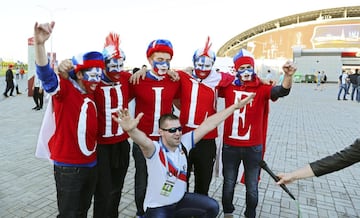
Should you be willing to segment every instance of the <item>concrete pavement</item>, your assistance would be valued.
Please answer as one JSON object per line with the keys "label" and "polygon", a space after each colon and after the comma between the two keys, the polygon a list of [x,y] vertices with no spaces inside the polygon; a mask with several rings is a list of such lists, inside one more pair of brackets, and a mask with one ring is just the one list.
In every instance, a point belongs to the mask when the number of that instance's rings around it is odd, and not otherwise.
{"label": "concrete pavement", "polygon": [[[295,84],[289,96],[271,104],[266,152],[265,159],[269,166],[275,173],[292,170],[316,159],[335,152],[353,142],[355,138],[360,136],[359,119],[360,104],[352,101],[336,101],[338,88],[336,84],[327,84],[324,91],[314,91],[315,84]],[[30,110],[34,105],[32,98],[25,93],[26,79],[19,81],[20,89],[24,94],[13,97],[5,98],[1,94],[0,99],[0,217],[8,218],[23,217],[56,217],[57,211],[55,186],[52,167],[48,161],[35,158],[34,154],[38,134],[44,112],[44,110],[36,111]],[[278,187],[264,170],[259,187],[259,204],[257,210],[258,217],[343,217],[360,217],[360,166],[356,164],[348,168],[319,178],[312,178],[295,182],[287,186],[298,201],[293,201],[282,189]],[[132,158],[124,187],[121,202],[119,207],[120,217],[135,217],[135,208],[133,188],[134,164]],[[245,187],[239,183],[236,187],[234,202],[236,206],[235,217],[243,217],[245,197]],[[222,177],[214,177],[212,181],[209,194],[221,203]],[[4,78],[0,78],[0,91],[4,90]],[[92,218],[92,207],[88,214]],[[218,217],[223,217],[222,210]],[[300,208],[300,214],[298,209],[297,204]]]}

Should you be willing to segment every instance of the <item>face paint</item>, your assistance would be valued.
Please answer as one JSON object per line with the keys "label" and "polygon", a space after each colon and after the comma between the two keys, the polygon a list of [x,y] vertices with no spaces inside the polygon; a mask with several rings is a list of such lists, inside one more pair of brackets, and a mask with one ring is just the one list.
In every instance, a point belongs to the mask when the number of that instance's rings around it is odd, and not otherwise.
{"label": "face paint", "polygon": [[160,75],[163,75],[167,73],[167,72],[170,68],[170,62],[166,61],[159,62],[155,61],[153,61],[153,67],[154,71]]}
{"label": "face paint", "polygon": [[120,73],[123,71],[124,67],[124,60],[123,58],[115,59],[117,58],[113,58],[108,61],[107,60],[106,67],[106,75],[110,80],[114,82],[119,81],[120,77]]}
{"label": "face paint", "polygon": [[83,77],[82,81],[85,87],[87,93],[93,93],[95,90],[97,85],[100,81],[101,79],[102,69],[97,67],[92,67],[94,68],[91,68],[83,70]]}
{"label": "face paint", "polygon": [[251,81],[252,79],[252,75],[254,74],[254,70],[252,66],[250,65],[242,65],[242,67],[241,65],[237,71],[237,77],[241,77],[241,80],[244,81]]}
{"label": "face paint", "polygon": [[205,79],[210,73],[213,66],[213,60],[210,58],[206,56],[200,56],[199,58],[195,60],[194,64],[194,68],[196,76],[201,79]]}

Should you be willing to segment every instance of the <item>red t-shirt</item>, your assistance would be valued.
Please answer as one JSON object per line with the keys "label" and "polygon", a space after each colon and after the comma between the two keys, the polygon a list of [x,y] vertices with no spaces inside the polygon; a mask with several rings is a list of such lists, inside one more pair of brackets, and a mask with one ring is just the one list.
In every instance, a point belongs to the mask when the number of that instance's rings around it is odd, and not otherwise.
{"label": "red t-shirt", "polygon": [[96,107],[93,99],[93,95],[89,95],[80,93],[69,80],[60,77],[59,85],[59,89],[52,97],[53,108],[56,128],[55,132],[48,142],[50,153],[51,153],[50,158],[55,161],[68,164],[88,164],[96,161],[96,150],[97,122],[97,116]]}
{"label": "red t-shirt", "polygon": [[225,107],[228,107],[233,104],[239,98],[243,99],[251,93],[256,93],[256,94],[252,102],[239,110],[237,110],[224,121],[224,143],[233,146],[243,146],[243,147],[259,145],[260,144],[265,145],[268,114],[269,110],[269,103],[272,86],[263,84],[256,78],[254,82],[249,82],[245,85],[239,86],[231,85],[222,89],[219,93],[219,95],[225,98]]}
{"label": "red t-shirt", "polygon": [[[180,105],[181,103],[180,114],[180,122],[183,128],[183,132],[184,134],[196,128],[208,117],[216,113],[217,95],[217,89],[220,87],[225,87],[229,85],[234,80],[234,76],[226,73],[218,73],[214,70],[212,70],[208,77],[202,80],[197,79],[188,74],[183,72],[179,74],[180,78],[181,90]],[[205,139],[213,139],[217,137],[217,130],[216,128],[203,137]]]}
{"label": "red t-shirt", "polygon": [[121,72],[120,82],[114,83],[109,83],[102,81],[100,83],[97,87],[95,93],[95,102],[97,107],[98,117],[98,126],[99,130],[97,139],[99,144],[113,144],[125,140],[129,137],[127,133],[112,119],[112,115],[116,115],[118,110],[121,109],[128,108],[129,96],[129,79],[131,74],[127,72]]}
{"label": "red t-shirt", "polygon": [[179,93],[178,93],[180,84],[177,80],[177,82],[172,81],[167,74],[161,79],[157,78],[153,76],[149,76],[149,72],[144,80],[140,80],[139,84],[134,85],[130,85],[131,91],[135,98],[135,117],[141,112],[145,113],[138,125],[138,128],[144,132],[147,136],[153,140],[158,140],[159,136],[158,130],[159,128],[158,121],[161,115],[168,113],[172,113],[173,107],[173,100],[178,97]]}

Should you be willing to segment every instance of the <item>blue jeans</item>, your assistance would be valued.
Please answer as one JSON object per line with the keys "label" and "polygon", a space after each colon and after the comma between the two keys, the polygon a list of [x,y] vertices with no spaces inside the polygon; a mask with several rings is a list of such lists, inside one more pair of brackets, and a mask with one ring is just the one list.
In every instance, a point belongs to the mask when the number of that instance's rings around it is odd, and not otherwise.
{"label": "blue jeans", "polygon": [[344,90],[343,99],[346,99],[346,95],[348,90],[347,89],[347,85],[346,84],[342,84],[339,86],[338,99],[339,101],[340,99],[340,97],[343,90]]}
{"label": "blue jeans", "polygon": [[87,218],[87,213],[90,207],[93,194],[95,190],[97,177],[97,167],[72,167],[58,166],[54,165],[54,173],[56,185],[57,195],[57,201],[59,213],[58,218]]}
{"label": "blue jeans", "polygon": [[207,196],[201,194],[193,193],[185,193],[184,197],[177,203],[161,207],[153,208],[147,208],[145,218],[170,218],[174,217],[179,218],[193,217],[195,216],[201,218],[214,218],[218,215],[219,211],[219,206],[216,200]]}
{"label": "blue jeans", "polygon": [[135,164],[135,191],[134,189],[135,195],[135,202],[137,210],[136,215],[141,216],[145,214],[143,207],[143,205],[145,197],[147,184],[147,178],[148,176],[147,171],[147,167],[145,158],[139,146],[135,143],[133,143],[133,148],[132,152]]}
{"label": "blue jeans", "polygon": [[245,177],[246,195],[246,205],[245,216],[251,218],[256,217],[256,209],[258,202],[258,182],[260,170],[259,162],[262,160],[262,145],[260,145],[249,147],[239,147],[231,146],[224,144],[222,151],[223,175],[224,179],[223,183],[222,202],[224,213],[232,213],[235,209],[233,202],[235,184],[238,177],[238,171],[241,161],[243,161]]}

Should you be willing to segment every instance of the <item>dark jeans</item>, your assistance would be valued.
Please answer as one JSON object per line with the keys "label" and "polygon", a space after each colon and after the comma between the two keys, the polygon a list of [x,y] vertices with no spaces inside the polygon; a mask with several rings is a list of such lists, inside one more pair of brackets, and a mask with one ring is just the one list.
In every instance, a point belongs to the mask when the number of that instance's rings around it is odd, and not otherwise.
{"label": "dark jeans", "polygon": [[54,165],[54,173],[56,185],[57,195],[57,201],[59,213],[57,217],[60,218],[87,218],[87,212],[90,207],[93,194],[95,190],[97,173],[97,167],[70,167],[58,166]]}
{"label": "dark jeans", "polygon": [[249,147],[238,147],[226,145],[224,143],[222,151],[223,173],[224,180],[223,183],[223,187],[222,202],[224,213],[232,213],[235,209],[233,202],[235,184],[238,177],[238,171],[241,161],[243,161],[245,177],[246,197],[246,205],[245,216],[249,218],[254,218],[256,215],[256,209],[258,202],[258,181],[259,177],[260,169],[259,163],[262,158],[262,145],[260,145]]}
{"label": "dark jeans", "polygon": [[127,140],[113,144],[98,144],[97,149],[97,155],[98,179],[95,192],[94,199],[94,218],[111,217],[118,217],[118,207],[120,202],[122,190],[124,184],[124,180],[128,169],[130,156],[129,157],[130,147],[128,140]]}
{"label": "dark jeans", "polygon": [[147,208],[146,213],[146,218],[180,218],[193,217],[195,216],[201,218],[214,218],[218,215],[219,211],[219,205],[216,200],[207,196],[195,193],[185,193],[184,197],[177,203],[161,207],[155,208]]}
{"label": "dark jeans", "polygon": [[208,192],[212,177],[213,171],[213,166],[215,161],[216,155],[216,146],[215,139],[201,139],[196,145],[189,153],[189,166],[188,171],[189,173],[192,166],[194,164],[194,169],[195,183],[194,192],[201,194],[208,195]]}
{"label": "dark jeans", "polygon": [[354,93],[356,96],[355,95],[355,100],[356,100],[358,93],[357,92],[358,86],[359,85],[355,84],[350,85],[352,86],[351,96],[351,100],[354,100]]}
{"label": "dark jeans", "polygon": [[133,148],[132,152],[135,164],[135,194],[135,202],[137,210],[136,215],[141,216],[145,214],[145,212],[143,208],[143,205],[145,197],[147,184],[147,176],[148,178],[147,170],[146,161],[142,152],[139,146],[135,143],[133,143]]}

